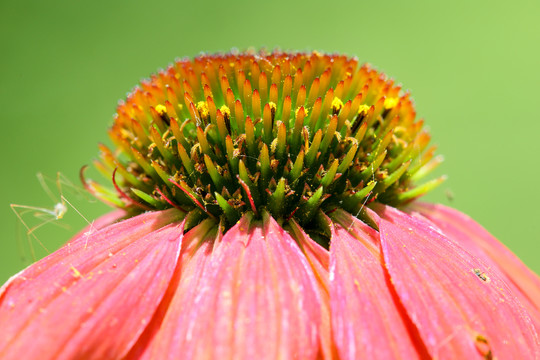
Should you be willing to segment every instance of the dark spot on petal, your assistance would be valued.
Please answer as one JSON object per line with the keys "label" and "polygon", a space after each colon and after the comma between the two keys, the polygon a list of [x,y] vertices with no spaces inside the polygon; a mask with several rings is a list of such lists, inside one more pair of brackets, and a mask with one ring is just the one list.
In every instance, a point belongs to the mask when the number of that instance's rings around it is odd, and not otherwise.
{"label": "dark spot on petal", "polygon": [[490,278],[483,272],[479,269],[475,268],[477,269],[473,269],[473,271],[477,277],[481,279],[482,281],[486,282],[490,282]]}
{"label": "dark spot on petal", "polygon": [[479,354],[486,360],[491,360],[494,358],[488,340],[483,336],[479,334],[479,335],[476,336],[475,341],[475,346]]}

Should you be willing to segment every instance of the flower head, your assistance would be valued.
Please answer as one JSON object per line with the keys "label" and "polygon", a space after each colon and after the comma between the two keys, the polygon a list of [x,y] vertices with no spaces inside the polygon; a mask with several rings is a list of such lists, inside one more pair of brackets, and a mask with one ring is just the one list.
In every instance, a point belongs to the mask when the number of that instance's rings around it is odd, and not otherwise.
{"label": "flower head", "polygon": [[109,134],[117,149],[100,146],[101,155],[95,166],[112,182],[112,189],[82,177],[87,189],[102,200],[124,210],[103,217],[60,249],[13,277],[0,289],[0,322],[4,335],[0,342],[1,358],[79,359],[239,359],[480,358],[540,358],[540,280],[508,250],[467,216],[442,206],[420,203],[414,200],[445,180],[420,181],[442,161],[429,146],[429,137],[416,117],[411,97],[382,74],[345,56],[314,53],[252,53],[214,55],[179,61],[140,84],[119,106]]}

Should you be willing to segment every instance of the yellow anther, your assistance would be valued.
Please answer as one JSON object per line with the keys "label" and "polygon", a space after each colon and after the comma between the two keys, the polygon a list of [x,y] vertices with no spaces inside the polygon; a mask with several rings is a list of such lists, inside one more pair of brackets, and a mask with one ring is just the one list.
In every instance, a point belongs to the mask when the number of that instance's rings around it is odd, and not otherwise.
{"label": "yellow anther", "polygon": [[360,105],[358,111],[358,115],[360,115],[365,116],[369,110],[370,108],[371,107],[365,104],[361,104],[363,105]]}
{"label": "yellow anther", "polygon": [[223,105],[220,109],[220,111],[224,117],[228,117],[230,118],[231,113],[229,107],[225,105]]}
{"label": "yellow anther", "polygon": [[343,102],[338,97],[334,97],[334,98],[331,105],[333,113],[336,114],[341,110],[343,106]]}
{"label": "yellow anther", "polygon": [[408,130],[408,128],[403,126],[396,126],[394,129],[394,135],[406,134]]}
{"label": "yellow anther", "polygon": [[399,102],[399,98],[386,98],[384,102],[384,108],[386,109],[390,109],[396,106]]}
{"label": "yellow anther", "polygon": [[160,104],[155,107],[156,112],[161,116],[162,116],[167,113],[167,110],[165,106],[161,104]]}
{"label": "yellow anther", "polygon": [[276,104],[273,102],[269,102],[268,104],[270,107],[271,111],[274,111],[275,112],[277,108]]}
{"label": "yellow anther", "polygon": [[203,101],[201,101],[197,103],[196,107],[198,112],[201,117],[201,118],[206,119],[209,117],[209,111],[207,103]]}

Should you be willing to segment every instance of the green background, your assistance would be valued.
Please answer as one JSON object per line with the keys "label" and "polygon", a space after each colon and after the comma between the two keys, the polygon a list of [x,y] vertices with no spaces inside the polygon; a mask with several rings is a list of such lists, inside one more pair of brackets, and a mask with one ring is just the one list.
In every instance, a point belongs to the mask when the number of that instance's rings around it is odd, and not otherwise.
{"label": "green background", "polygon": [[[347,53],[376,66],[411,90],[420,117],[425,118],[440,152],[447,159],[438,172],[449,174],[449,180],[427,198],[432,201],[448,204],[472,216],[512,249],[536,272],[540,272],[539,170],[540,96],[540,1],[456,1],[446,2],[420,1],[349,2],[243,1],[164,2],[156,1],[45,1],[2,0],[0,4],[0,92],[1,139],[0,216],[2,235],[0,246],[0,283],[28,264],[32,258],[22,227],[9,207],[11,203],[47,207],[54,205],[36,179],[38,170],[52,177],[60,171],[76,183],[80,166],[90,163],[97,153],[97,142],[107,141],[106,130],[111,123],[116,104],[139,80],[171,62],[174,58],[251,46]],[[44,246],[52,251],[84,225],[85,221],[70,208],[66,217],[56,224],[71,226],[67,230],[49,223],[35,233]],[[64,188],[66,196],[89,220],[109,210],[103,205],[88,202]],[[31,247],[41,256],[47,253],[33,240]]]}

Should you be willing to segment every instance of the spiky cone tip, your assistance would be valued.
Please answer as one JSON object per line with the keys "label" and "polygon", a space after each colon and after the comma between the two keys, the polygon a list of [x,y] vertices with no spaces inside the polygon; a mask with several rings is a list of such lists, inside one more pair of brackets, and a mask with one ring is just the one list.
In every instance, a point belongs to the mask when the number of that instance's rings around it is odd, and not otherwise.
{"label": "spiky cone tip", "polygon": [[317,53],[248,52],[240,54],[203,55],[192,60],[180,60],[142,82],[119,105],[109,134],[117,149],[100,146],[101,156],[94,164],[115,185],[111,189],[92,181],[85,181],[87,188],[104,201],[134,213],[175,207],[201,220],[207,217],[223,222],[225,229],[230,228],[247,212],[252,212],[256,219],[265,211],[280,222],[295,221],[311,233],[326,233],[317,225],[325,223],[316,217],[340,208],[361,217],[362,208],[374,202],[398,206],[414,200],[442,182],[443,177],[414,186],[441,162],[442,158],[434,157],[435,147],[428,148],[430,135],[422,129],[423,121],[417,121],[411,96],[383,74],[367,65],[359,66],[357,58]]}

